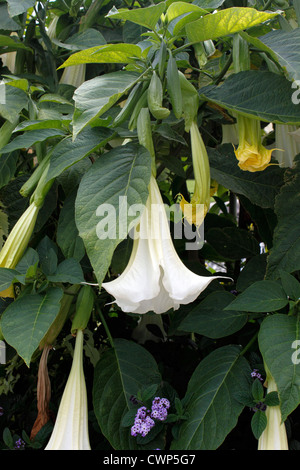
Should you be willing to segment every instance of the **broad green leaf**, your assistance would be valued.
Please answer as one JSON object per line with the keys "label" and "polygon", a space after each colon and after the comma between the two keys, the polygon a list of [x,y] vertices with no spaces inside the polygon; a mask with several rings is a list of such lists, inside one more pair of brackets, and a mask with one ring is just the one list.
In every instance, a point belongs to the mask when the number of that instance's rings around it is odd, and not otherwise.
{"label": "broad green leaf", "polygon": [[47,182],[59,175],[65,170],[77,162],[88,156],[91,153],[99,149],[100,147],[105,145],[111,138],[113,134],[113,130],[106,128],[97,127],[93,128],[86,128],[74,141],[71,136],[66,137],[57,144],[51,153],[50,166],[47,175]]}
{"label": "broad green leaf", "polygon": [[220,86],[210,86],[200,89],[200,98],[217,104],[227,110],[268,122],[287,124],[300,124],[300,110],[299,105],[293,103],[293,94],[295,92],[290,81],[283,76],[279,74],[267,71],[249,70],[230,75]]}
{"label": "broad green leaf", "polygon": [[69,124],[70,120],[64,119],[58,120],[60,119],[49,119],[45,120],[27,120],[22,122],[15,128],[13,132],[25,131],[29,131],[41,129],[62,129]]}
{"label": "broad green leaf", "polygon": [[253,173],[241,170],[238,166],[238,163],[234,153],[233,146],[229,144],[225,144],[216,149],[208,148],[208,152],[212,177],[220,184],[237,194],[241,194],[247,197],[252,203],[264,208],[274,208],[275,198],[279,192],[283,183],[284,169],[280,168],[276,165],[268,167],[264,171]]}
{"label": "broad green leaf", "polygon": [[[0,5],[0,30],[9,31],[17,31],[21,29],[21,26],[9,16],[8,10],[8,6],[6,2],[5,2]],[[19,0],[15,0],[16,3]]]}
{"label": "broad green leaf", "polygon": [[275,212],[278,219],[278,223],[274,231],[273,246],[268,257],[266,279],[276,279],[280,277],[280,270],[291,273],[300,269],[300,235],[299,231],[300,217],[300,195],[299,191],[300,179],[300,161],[298,160],[295,167],[286,171],[286,178],[285,183],[282,187],[281,191],[276,198],[275,207]]}
{"label": "broad green leaf", "polygon": [[73,133],[75,139],[79,132],[96,118],[101,116],[117,102],[119,98],[129,90],[135,83],[139,76],[138,74],[130,72],[112,72],[99,77],[96,77],[83,83],[80,87],[75,90],[74,97],[75,105],[76,109],[73,118]]}
{"label": "broad green leaf", "polygon": [[32,355],[39,345],[40,342],[54,320],[60,309],[60,301],[64,292],[59,288],[51,288],[43,295],[37,294],[25,295],[21,296],[8,306],[1,318],[1,329],[8,344],[15,348],[19,355],[29,368]]}
{"label": "broad green leaf", "polygon": [[0,155],[0,188],[1,188],[7,184],[15,174],[18,157],[17,152],[12,152],[14,153]]}
{"label": "broad green leaf", "polygon": [[259,11],[253,8],[233,7],[218,11],[216,13],[207,15],[186,25],[186,31],[189,42],[195,43],[210,39],[217,39],[249,28],[273,18],[279,14]]}
{"label": "broad green leaf", "polygon": [[267,425],[267,418],[265,412],[259,410],[255,412],[256,413],[252,416],[251,423],[251,428],[255,438],[259,440],[259,438],[266,427]]}
{"label": "broad green leaf", "polygon": [[250,286],[254,282],[263,280],[265,275],[267,263],[266,254],[259,254],[248,260],[245,266],[241,271],[237,279],[236,287],[237,291],[241,292]]}
{"label": "broad green leaf", "polygon": [[124,64],[135,63],[136,59],[141,57],[142,50],[138,45],[132,44],[127,44],[122,43],[118,44],[107,44],[100,46],[99,45],[73,54],[58,68],[62,68],[80,64],[95,63],[119,63]]}
{"label": "broad green leaf", "polygon": [[192,2],[196,5],[197,5],[202,8],[209,10],[214,10],[216,9],[223,4],[225,0],[195,0]]}
{"label": "broad green leaf", "polygon": [[47,276],[47,279],[52,282],[78,284],[84,282],[84,278],[82,269],[78,261],[73,258],[69,258],[61,262],[57,267],[56,271],[52,274]]}
{"label": "broad green leaf", "polygon": [[57,251],[57,247],[53,241],[46,235],[40,242],[37,248],[37,250],[39,257],[41,268],[43,272],[47,276],[52,274],[56,271],[58,262]]}
{"label": "broad green leaf", "polygon": [[166,14],[166,19],[169,23],[168,28],[171,34],[175,35],[179,33],[185,25],[190,22],[198,19],[209,12],[194,4],[189,3],[180,1],[171,4],[168,8]]}
{"label": "broad green leaf", "polygon": [[59,215],[56,235],[56,239],[57,243],[65,257],[66,258],[74,258],[79,261],[84,257],[85,251],[83,240],[79,237],[78,230],[75,223],[75,201],[77,190],[76,190],[67,197],[64,203]]}
{"label": "broad green leaf", "polygon": [[257,48],[267,52],[275,61],[281,65],[288,79],[293,80],[300,80],[300,28],[296,28],[293,30],[288,32],[281,30],[274,30],[265,35],[258,38],[253,37],[243,31],[240,35]]}
{"label": "broad green leaf", "polygon": [[197,333],[210,338],[221,338],[232,334],[241,329],[245,324],[247,320],[247,314],[243,312],[224,310],[225,307],[234,300],[235,296],[229,292],[225,291],[216,291],[211,293],[201,302],[192,309],[180,324],[178,327],[179,330]]}
{"label": "broad green leaf", "polygon": [[36,267],[39,261],[39,257],[37,251],[30,247],[29,247],[19,262],[16,267],[16,270],[20,273],[24,275],[27,275],[31,270],[31,268]]}
{"label": "broad green leaf", "polygon": [[152,5],[148,7],[138,8],[130,10],[124,9],[117,10],[115,7],[109,11],[106,17],[113,19],[127,20],[145,27],[151,30],[154,30],[156,25],[162,14],[165,10],[166,6],[165,2],[161,2],[156,5]]}
{"label": "broad green leaf", "polygon": [[0,84],[0,115],[5,119],[13,123],[17,118],[22,110],[27,108],[28,103],[28,99],[27,95],[23,90],[13,86],[8,85]]}
{"label": "broad green leaf", "polygon": [[287,296],[280,283],[276,281],[263,280],[261,281],[257,281],[250,286],[235,298],[236,299],[232,302],[224,309],[253,312],[270,312],[279,310],[288,304]]}
{"label": "broad green leaf", "polygon": [[10,36],[2,35],[0,35],[0,47],[6,47],[5,52],[9,50],[10,51],[20,49],[24,49],[30,51],[31,49],[25,46],[21,41],[14,38]]}
{"label": "broad green leaf", "polygon": [[[130,427],[125,428],[121,426],[122,420],[125,415],[132,407],[130,400],[131,395],[136,396],[140,389],[155,383],[159,384],[161,380],[160,374],[156,363],[152,355],[145,349],[141,346],[133,342],[123,339],[114,339],[114,349],[105,350],[95,368],[93,390],[93,399],[94,411],[103,435],[107,438],[113,448],[117,450],[135,450],[142,447],[137,445],[136,439],[130,435]],[[148,448],[153,448],[152,442]]]}
{"label": "broad green leaf", "polygon": [[35,0],[6,0],[8,4],[8,11],[10,16],[12,17],[17,16],[27,11],[27,9],[31,8],[35,5]]}
{"label": "broad green leaf", "polygon": [[209,230],[206,235],[206,241],[224,258],[230,260],[238,260],[242,258],[248,258],[259,254],[260,250],[259,244],[252,234],[252,233],[244,229],[240,229],[237,227],[228,227],[220,228],[216,227]]}
{"label": "broad green leaf", "polygon": [[62,42],[55,38],[51,39],[53,43],[59,46],[68,50],[75,51],[87,49],[92,47],[101,45],[106,44],[106,41],[102,34],[97,29],[89,28],[85,30],[75,34],[67,38],[65,42]]}
{"label": "broad green leaf", "polygon": [[298,316],[290,316],[282,314],[275,314],[265,318],[261,325],[258,337],[259,347],[265,363],[277,385],[282,415],[282,420],[285,421],[288,416],[300,403],[300,389],[299,385],[300,381],[299,354],[300,336]]}
{"label": "broad green leaf", "polygon": [[248,363],[244,357],[239,357],[240,349],[236,346],[225,346],[215,350],[204,358],[196,368],[189,382],[186,395],[191,397],[186,409],[189,418],[181,423],[178,439],[174,440],[171,445],[171,450],[216,450],[222,443],[229,432],[235,427],[243,406],[235,397],[244,391],[248,393],[251,370]]}
{"label": "broad green leaf", "polygon": [[5,290],[9,288],[16,277],[18,273],[18,271],[17,270],[0,267],[0,293]]}
{"label": "broad green leaf", "polygon": [[285,292],[287,296],[291,299],[297,302],[300,298],[300,284],[298,280],[292,275],[284,271],[280,271],[280,279]]}
{"label": "broad green leaf", "polygon": [[41,129],[29,131],[23,134],[18,136],[0,150],[4,153],[9,153],[15,150],[25,148],[27,149],[37,143],[45,141],[50,138],[59,137],[66,135],[62,130],[56,129],[52,129]]}
{"label": "broad green leaf", "polygon": [[84,242],[86,250],[96,275],[99,285],[102,283],[110,264],[115,248],[127,235],[130,223],[135,220],[138,215],[132,216],[128,215],[127,209],[134,204],[145,204],[148,196],[148,185],[150,180],[151,166],[151,160],[149,152],[143,147],[132,143],[128,143],[104,154],[93,164],[91,168],[82,178],[78,191],[75,208],[75,218],[79,233]]}

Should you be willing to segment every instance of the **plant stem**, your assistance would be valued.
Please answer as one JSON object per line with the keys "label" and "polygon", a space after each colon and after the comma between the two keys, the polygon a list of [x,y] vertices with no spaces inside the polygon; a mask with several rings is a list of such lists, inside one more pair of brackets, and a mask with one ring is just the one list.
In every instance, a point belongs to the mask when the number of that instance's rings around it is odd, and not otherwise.
{"label": "plant stem", "polygon": [[114,348],[114,342],[107,324],[101,309],[98,303],[99,302],[96,302],[97,310],[99,314],[100,318],[106,333],[110,343],[111,347]]}

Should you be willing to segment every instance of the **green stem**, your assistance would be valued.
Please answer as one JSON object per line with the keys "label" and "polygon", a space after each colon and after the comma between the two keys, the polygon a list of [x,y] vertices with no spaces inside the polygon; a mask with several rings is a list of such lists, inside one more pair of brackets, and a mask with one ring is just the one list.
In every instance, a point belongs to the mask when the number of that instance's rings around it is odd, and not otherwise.
{"label": "green stem", "polygon": [[240,356],[242,356],[249,350],[252,345],[256,340],[258,336],[258,333],[260,332],[256,332],[255,334],[244,348],[240,354]]}
{"label": "green stem", "polygon": [[111,346],[113,349],[114,347],[114,342],[107,324],[101,309],[97,301],[95,303],[102,323],[103,325]]}

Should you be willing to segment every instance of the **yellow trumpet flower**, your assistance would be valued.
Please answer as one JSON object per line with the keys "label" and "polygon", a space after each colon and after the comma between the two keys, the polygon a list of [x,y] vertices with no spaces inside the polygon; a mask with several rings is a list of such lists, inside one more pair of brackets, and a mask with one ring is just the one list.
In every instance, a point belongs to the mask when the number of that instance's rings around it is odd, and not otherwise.
{"label": "yellow trumpet flower", "polygon": [[269,166],[273,149],[268,149],[263,146],[261,142],[261,134],[260,121],[255,119],[239,115],[237,115],[237,119],[239,140],[239,144],[237,149],[235,149],[235,154],[238,161],[238,165],[242,170],[251,172],[262,171]]}

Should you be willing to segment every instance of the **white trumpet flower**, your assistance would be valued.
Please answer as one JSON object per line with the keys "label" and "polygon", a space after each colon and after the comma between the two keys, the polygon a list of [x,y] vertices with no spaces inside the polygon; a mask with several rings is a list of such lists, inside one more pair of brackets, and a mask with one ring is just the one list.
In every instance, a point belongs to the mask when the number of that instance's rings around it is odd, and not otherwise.
{"label": "white trumpet flower", "polygon": [[300,153],[300,142],[299,129],[297,126],[281,124],[276,124],[275,131],[275,138],[277,150],[275,148],[274,155],[281,167],[293,167],[294,157]]}
{"label": "white trumpet flower", "polygon": [[77,330],[75,347],[71,371],[63,393],[53,431],[45,450],[91,450],[90,446],[88,430],[88,417],[87,396],[85,380],[83,368],[83,330]]}
{"label": "white trumpet flower", "polygon": [[[267,425],[265,429],[259,439],[258,444],[258,450],[289,450],[288,445],[287,435],[285,425],[282,421],[280,406],[267,406],[266,413],[267,421]],[[277,391],[277,386],[273,377],[269,374],[267,374],[267,393]]]}
{"label": "white trumpet flower", "polygon": [[148,199],[139,223],[136,227],[132,253],[127,267],[119,277],[112,281],[103,283],[104,289],[114,297],[117,304],[124,312],[143,314],[152,311],[158,314],[164,313],[172,308],[176,310],[183,304],[187,304],[194,301],[199,295],[217,276],[199,276],[188,269],[182,262],[176,252],[172,241],[166,212],[155,177],[151,176]]}

